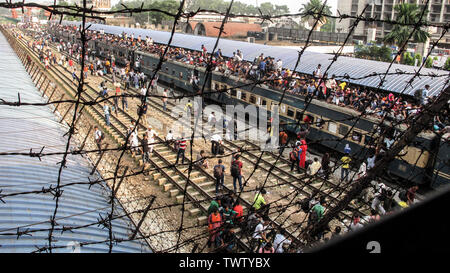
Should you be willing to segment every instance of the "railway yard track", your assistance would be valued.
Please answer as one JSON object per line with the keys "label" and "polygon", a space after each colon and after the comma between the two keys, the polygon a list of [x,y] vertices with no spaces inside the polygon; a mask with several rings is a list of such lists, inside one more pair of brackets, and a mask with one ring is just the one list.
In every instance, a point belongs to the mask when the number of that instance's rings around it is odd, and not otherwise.
{"label": "railway yard track", "polygon": [[[149,175],[151,180],[160,185],[177,203],[182,203],[185,198],[190,201],[185,208],[191,217],[196,217],[199,224],[207,224],[207,210],[211,200],[215,198],[215,178],[206,170],[195,165],[188,176],[188,169],[191,162],[187,155],[184,164],[174,165],[177,155],[177,151],[159,136],[155,136],[155,143],[153,147],[153,152],[149,159],[152,169],[158,170]],[[298,193],[296,200],[307,198],[314,192],[325,195],[333,207],[345,194],[349,188],[336,182],[316,177],[309,177],[305,173],[299,174],[290,172],[290,162],[274,153],[270,152],[261,152],[258,145],[248,140],[229,141],[224,139],[223,146],[227,155],[235,152],[238,148],[242,148],[241,158],[245,166],[251,170],[256,168],[254,176],[264,177],[268,176],[268,181],[264,188],[275,189],[283,188],[284,190]],[[136,109],[140,100],[132,99],[128,101],[129,111],[124,111],[119,107],[115,116],[112,111],[110,116],[111,126],[106,126],[103,109],[100,103],[83,107],[104,132],[111,136],[119,146],[124,144],[127,137],[126,133],[132,122],[136,122],[137,118]],[[60,66],[56,65],[46,70],[51,77],[57,80],[71,98],[75,98],[77,87],[70,78],[70,72]],[[275,225],[283,225],[293,238],[297,238],[302,229],[295,222],[289,223],[288,216],[274,205],[269,214]],[[169,114],[176,105],[169,100],[167,104],[167,111],[163,110],[162,100],[151,96],[147,99],[150,114],[168,120],[175,121],[176,117]],[[335,225],[347,226],[355,210],[364,215],[368,215],[370,208],[366,203],[361,206],[352,205],[346,210],[341,212],[338,219],[333,220]],[[245,190],[239,196],[244,209],[244,214],[252,206],[255,189]],[[82,102],[95,101],[99,97],[98,92],[91,84],[87,83],[81,97]],[[238,246],[241,252],[249,249],[248,238],[237,229],[239,241]],[[39,55],[27,47],[29,39],[25,38],[19,41],[20,45],[34,57],[34,62],[39,63]],[[224,193],[231,193],[233,187],[229,178],[225,180]],[[141,124],[137,125],[138,135],[141,136],[147,131],[148,127]],[[139,91],[131,87],[128,91],[137,96]],[[139,157],[135,156],[136,165],[140,163]],[[113,81],[108,77],[102,77],[110,82]],[[21,59],[25,63],[25,56]],[[57,52],[53,46],[53,52]]]}

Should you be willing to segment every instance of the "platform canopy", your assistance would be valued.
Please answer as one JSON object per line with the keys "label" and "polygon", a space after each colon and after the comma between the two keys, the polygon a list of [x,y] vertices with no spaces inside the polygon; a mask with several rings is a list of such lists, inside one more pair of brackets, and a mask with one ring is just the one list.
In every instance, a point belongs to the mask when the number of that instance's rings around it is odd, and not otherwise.
{"label": "platform canopy", "polygon": [[[409,73],[415,73],[418,67],[398,64],[393,64],[383,84],[380,89],[395,93],[400,93],[412,96],[417,89],[423,89],[426,84],[430,85],[430,96],[437,96],[443,91],[450,72],[436,69],[422,68],[419,74],[427,76],[416,77],[411,86],[407,84],[413,76],[409,74],[392,74],[399,71]],[[344,80],[351,83],[372,88],[377,88],[384,73],[385,73],[391,63],[341,56],[332,65],[328,71],[329,76],[336,75],[337,80]],[[241,50],[245,60],[252,61],[262,53],[265,56],[270,56],[275,58],[275,60],[281,59],[285,68],[294,69],[300,50],[300,45],[298,50],[294,49],[231,40],[229,39],[220,39],[217,49],[220,48],[224,56],[231,57],[237,49]],[[147,36],[152,38],[154,42],[162,44],[167,44],[171,36],[170,32],[159,31],[146,29],[119,27],[100,24],[92,24],[88,23],[90,30],[98,31],[102,30],[106,33],[118,35],[126,32],[129,37],[133,34],[136,38],[140,35],[144,40]],[[176,33],[173,38],[171,45],[176,47],[180,47],[193,50],[201,50],[201,46],[204,45],[210,53],[216,42],[217,38],[178,33]],[[295,70],[301,73],[311,75],[319,63],[322,67],[323,73],[331,62],[334,55],[328,54],[304,51],[299,64]],[[65,21],[62,23],[79,26],[81,22]],[[440,77],[433,77],[427,75],[440,75]],[[348,75],[351,79],[344,79]],[[369,74],[374,76],[367,77]]]}
{"label": "platform canopy", "polygon": [[[0,253],[30,253],[48,245],[48,231],[51,227],[50,220],[55,210],[56,203],[54,195],[50,192],[42,193],[42,189],[56,188],[62,155],[63,154],[42,156],[41,158],[24,155],[0,155],[0,185],[1,193],[0,212]],[[89,181],[103,181],[97,172],[91,175],[92,165],[86,157],[81,155],[68,154],[66,166],[62,171],[60,183],[62,194],[59,198],[55,230],[53,234],[53,252],[76,252],[109,253],[109,229],[98,223],[101,218],[106,219],[111,210],[110,197],[111,192],[105,182],[89,185]],[[64,152],[66,148],[68,127],[59,123],[61,117],[57,117],[48,106],[23,106],[19,107],[0,105],[0,125],[2,137],[0,144],[0,153],[27,153],[31,151],[38,153],[44,147],[43,153]],[[2,50],[2,59],[8,66],[0,66],[0,80],[2,84],[0,91],[0,98],[9,101],[17,101],[19,91],[22,102],[37,103],[45,103],[46,101],[37,90],[14,51],[10,48],[4,36],[0,32],[0,48],[8,50]],[[114,239],[124,239],[113,245],[112,252],[135,253],[152,252],[147,243],[142,240],[129,240],[129,236],[134,232],[135,228],[118,201],[114,213],[115,219],[111,220]],[[10,235],[27,230],[32,232],[21,236]],[[74,229],[62,232],[63,227]],[[77,248],[80,243],[87,243],[83,247]],[[84,184],[70,184],[75,182],[84,182]]]}

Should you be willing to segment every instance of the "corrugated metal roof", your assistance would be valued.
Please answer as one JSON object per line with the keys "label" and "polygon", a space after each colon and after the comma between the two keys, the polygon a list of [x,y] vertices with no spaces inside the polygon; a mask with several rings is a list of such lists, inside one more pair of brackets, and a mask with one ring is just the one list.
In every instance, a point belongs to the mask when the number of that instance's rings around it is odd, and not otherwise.
{"label": "corrugated metal roof", "polygon": [[[266,56],[270,56],[283,61],[283,66],[290,69],[294,69],[298,56],[298,50],[225,39],[220,39],[218,46],[222,51],[223,55],[230,57],[235,50],[240,49],[243,53],[245,60],[252,61],[262,53]],[[343,76],[346,74],[353,78],[358,78],[366,76],[373,73],[385,73],[390,63],[341,56],[330,68],[328,74]],[[446,77],[433,78],[428,76],[423,76],[419,79],[416,78],[412,88],[406,84],[411,79],[412,75],[388,75],[382,87],[382,89],[397,93],[401,92],[405,89],[404,95],[413,95],[415,90],[419,89],[423,89],[426,84],[430,84],[430,96],[437,96],[443,89],[445,83]],[[107,33],[118,35],[124,32],[129,35],[134,34],[135,38],[139,35],[144,38],[147,36],[151,37],[157,43],[167,44],[170,37],[170,32],[157,31],[153,30],[133,28],[127,28],[116,26],[111,26],[100,24],[91,24],[89,29],[98,31],[103,30]],[[200,50],[203,43],[210,53],[213,48],[217,38],[176,33],[171,44],[176,47],[181,47],[194,50]],[[313,52],[304,52],[296,71],[307,74],[312,74],[317,65],[321,63],[323,72],[331,62],[333,55]],[[352,83],[369,87],[376,88],[380,82],[380,76],[376,76],[358,80],[348,80]],[[410,73],[415,73],[416,67],[398,64],[394,64],[389,71],[392,73],[398,70]],[[421,74],[426,74],[449,75],[449,72],[435,69],[422,68]],[[66,21],[62,23],[80,26],[80,22],[72,22]]]}
{"label": "corrugated metal roof", "polygon": [[[32,148],[36,151],[45,146],[44,152],[64,151],[67,140],[63,135],[68,130],[61,125],[48,107],[38,107],[26,106],[16,107],[0,106],[0,152],[27,152]],[[33,236],[10,236],[1,234],[15,232],[19,226],[22,231],[26,228],[33,230],[50,228],[49,220],[53,213],[55,206],[55,201],[51,193],[10,196],[3,198],[4,203],[0,203],[0,252],[31,252],[36,250],[36,246],[43,247],[48,243],[48,231],[32,233]],[[28,192],[56,185],[59,167],[58,162],[62,160],[62,155],[42,157],[42,161],[34,157],[9,155],[0,157],[0,187],[3,195],[20,192]],[[64,192],[60,198],[56,221],[60,227],[78,227],[98,222],[100,213],[104,218],[111,208],[108,202],[109,189],[105,186],[97,184],[90,187],[86,185],[76,185],[63,188]],[[0,33],[0,48],[2,55],[0,62],[0,98],[11,101],[17,100],[17,92],[20,92],[22,102],[39,102],[43,101],[17,57],[9,46],[4,36]],[[62,233],[58,231],[54,232],[54,246],[61,246],[68,247],[75,242],[95,242],[109,239],[109,230],[95,225],[89,227]],[[69,155],[68,159],[67,168],[63,169],[61,185],[71,182],[88,181],[88,176],[93,180],[97,177],[88,175],[92,168],[85,157]],[[132,232],[132,223],[127,219],[113,220],[113,231],[115,238],[127,239]],[[138,241],[117,243],[113,248],[113,252],[150,252],[148,246]],[[81,248],[81,252],[108,252],[109,246],[105,243],[88,245]],[[70,252],[70,248],[54,249],[54,252]],[[124,212],[119,206],[115,214],[123,216]]]}

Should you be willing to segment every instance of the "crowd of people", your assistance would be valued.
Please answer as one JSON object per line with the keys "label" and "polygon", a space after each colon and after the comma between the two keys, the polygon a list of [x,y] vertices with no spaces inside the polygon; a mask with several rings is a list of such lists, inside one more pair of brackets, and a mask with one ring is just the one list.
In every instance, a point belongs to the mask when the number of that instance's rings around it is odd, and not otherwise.
{"label": "crowd of people", "polygon": [[[321,64],[318,64],[312,75],[306,75],[296,72],[284,67],[282,60],[261,54],[252,61],[245,60],[241,50],[237,49],[230,58],[223,55],[220,48],[211,56],[203,44],[199,51],[175,47],[169,47],[165,57],[172,60],[200,67],[206,67],[211,59],[212,70],[228,76],[234,76],[241,80],[261,81],[271,88],[277,90],[285,89],[292,94],[298,94],[324,101],[361,112],[365,111],[366,114],[381,118],[386,115],[390,119],[401,122],[413,117],[422,111],[425,105],[435,98],[430,95],[430,85],[421,86],[414,92],[414,97],[398,96],[391,92],[373,92],[368,89],[337,80],[335,76],[324,73]],[[136,37],[123,33],[119,35],[107,34],[101,31],[88,31],[88,39],[102,41],[115,46],[143,51],[161,56],[167,47],[162,44],[154,43],[151,37]],[[435,117],[435,121],[430,125],[430,129],[436,131],[450,131],[447,109]],[[76,28],[69,26],[57,26],[57,31],[64,31],[75,34]],[[128,70],[140,70],[141,65],[138,59],[134,64],[128,65]],[[114,67],[114,60],[118,57],[108,53],[110,64]],[[89,54],[96,53],[89,49]],[[139,80],[133,79],[134,84]],[[73,50],[79,48],[78,44]],[[121,75],[126,74],[121,71]]]}
{"label": "crowd of people", "polygon": [[[337,105],[371,113],[381,117],[388,111],[398,120],[404,120],[422,110],[424,106],[433,99],[429,95],[429,85],[415,95],[414,99],[407,101],[390,93],[386,95],[376,94],[358,87],[351,87],[345,82],[339,82],[332,76],[322,75],[322,68],[319,64],[312,78],[284,68],[282,61],[262,54],[252,62],[245,61],[241,51],[237,50],[231,58],[224,57],[219,49],[212,57],[208,52],[203,45],[201,51],[193,51],[181,48],[169,48],[167,58],[197,66],[205,66],[211,56],[214,70],[244,80],[263,80],[273,89],[287,88],[289,92],[324,100]],[[208,213],[209,244],[221,251],[232,252],[236,245],[235,229],[240,228],[251,237],[250,246],[252,250],[261,253],[281,253],[287,250],[293,239],[288,237],[285,230],[271,226],[268,216],[269,207],[264,198],[266,192],[263,188],[255,195],[253,205],[245,220],[242,207],[235,195],[218,194],[223,191],[226,169],[220,157],[214,166],[210,165],[209,157],[203,149],[197,156],[196,164],[201,168],[210,169],[216,181],[215,192],[217,197],[211,203]],[[112,78],[116,96],[132,87],[140,90],[142,95],[146,95],[149,78],[140,70],[139,62],[120,68],[116,66],[113,54],[110,59],[100,60],[90,51],[86,57],[93,61],[83,68],[84,77],[88,79],[88,73],[99,76],[110,74]],[[353,230],[360,227],[365,223],[377,220],[383,215],[398,209],[407,207],[414,202],[417,188],[412,188],[405,192],[398,193],[398,200],[394,198],[394,192],[379,181],[373,188],[369,188],[361,193],[360,200],[370,204],[371,216],[365,217],[355,214],[348,229]],[[291,171],[304,172],[312,176],[319,174],[325,179],[329,179],[332,169],[330,165],[330,154],[326,152],[320,161],[317,157],[307,161],[306,155],[308,146],[304,135],[299,134],[289,154],[291,162]],[[160,55],[165,49],[164,45],[156,44],[148,37],[129,37],[125,34],[117,36],[96,32],[88,31],[89,38],[93,40],[103,40],[122,47],[133,48]],[[139,141],[136,127],[133,123],[128,130],[132,155],[141,154],[144,164],[149,162],[157,134],[150,125]],[[75,66],[71,58],[62,56],[59,60],[50,50],[46,50],[47,40],[43,39],[31,42],[30,46],[38,51],[41,60],[46,66],[58,64],[72,71],[74,81],[78,80]],[[318,221],[322,218],[327,205],[327,199],[317,193],[300,205],[307,214],[309,223]],[[232,155],[230,170],[235,194],[243,191],[243,164],[239,150]],[[394,136],[385,138],[381,150],[375,152],[361,163],[356,174],[356,179],[363,177],[367,172],[392,144]],[[173,146],[177,152],[175,166],[180,161],[184,164],[188,138],[183,135],[176,140],[170,130],[164,141]],[[351,151],[347,146],[339,163],[341,170],[340,181],[351,182],[350,167],[352,163]],[[440,132],[448,130],[449,118],[447,109],[434,118],[432,130]],[[59,41],[58,50],[66,52],[78,60],[81,56],[79,45]],[[106,125],[110,126],[110,114],[117,111],[120,103],[116,97],[112,106],[108,102],[103,105]],[[211,156],[222,154],[220,135],[211,135]],[[333,231],[326,229],[313,236],[323,240],[325,233],[330,232],[335,236],[341,234],[341,227],[336,227]],[[104,134],[95,126],[94,138],[101,151]],[[286,132],[282,131],[280,135],[280,154],[289,144]],[[108,97],[109,90],[105,82],[99,85],[99,96]],[[126,97],[122,97],[122,109],[127,112],[128,106]],[[157,76],[150,85],[151,93],[157,86]],[[145,102],[139,113],[144,115],[144,123],[147,109]],[[162,99],[165,110],[168,94],[167,88]],[[69,31],[71,27],[58,26],[60,30]],[[213,123],[214,113],[208,119],[208,123]],[[192,111],[189,105],[186,105],[186,111]]]}

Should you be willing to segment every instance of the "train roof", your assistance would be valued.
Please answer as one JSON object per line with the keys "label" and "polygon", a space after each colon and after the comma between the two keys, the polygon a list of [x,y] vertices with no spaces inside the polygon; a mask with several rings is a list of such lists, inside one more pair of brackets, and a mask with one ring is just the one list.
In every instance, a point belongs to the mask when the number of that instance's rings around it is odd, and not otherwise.
{"label": "train roof", "polygon": [[[336,75],[338,79],[347,81],[351,83],[376,89],[381,79],[379,75],[386,72],[390,63],[342,56],[329,68],[328,75]],[[437,96],[443,91],[446,79],[445,75],[450,75],[449,72],[435,69],[422,68],[421,73],[426,75],[415,79],[412,87],[406,83],[414,76],[402,74],[387,75],[381,89],[395,93],[400,93],[405,89],[403,94],[412,96],[417,89],[422,89],[426,84],[430,84],[430,96]],[[297,60],[299,52],[298,50],[273,46],[224,39],[220,39],[217,48],[221,49],[224,56],[230,57],[237,49],[241,50],[246,60],[251,61],[262,53],[266,56],[270,56],[276,59],[281,59],[285,68],[293,69]],[[134,34],[135,37],[141,35],[142,38],[151,37],[156,43],[165,44],[169,41],[171,33],[169,32],[135,28],[130,28],[100,24],[87,23],[91,25],[88,29],[98,31],[102,30],[106,33],[118,35],[124,32],[129,35]],[[185,48],[193,50],[201,50],[202,43],[211,52],[216,42],[217,38],[212,37],[198,36],[180,33],[175,33],[172,43],[172,46]],[[319,63],[324,71],[331,62],[334,55],[304,51],[296,71],[302,73],[311,75]],[[391,74],[400,71],[411,73],[416,73],[417,67],[398,64],[393,64],[390,70]],[[63,25],[74,25],[79,26],[81,22],[63,21]],[[347,75],[353,79],[346,80],[342,78]],[[441,77],[433,77],[429,75],[440,75]],[[374,76],[366,77],[371,74]]]}

